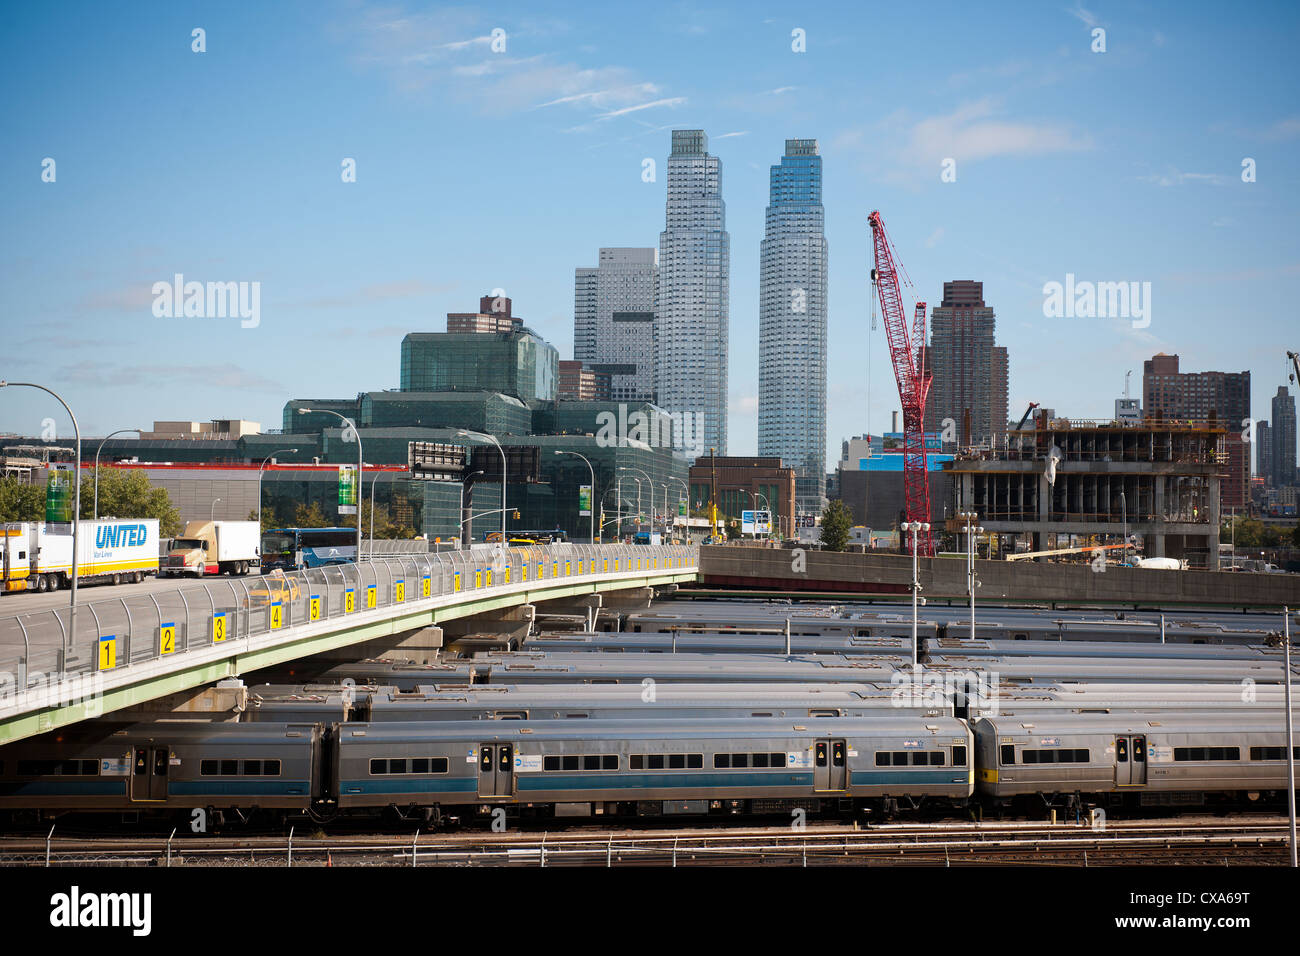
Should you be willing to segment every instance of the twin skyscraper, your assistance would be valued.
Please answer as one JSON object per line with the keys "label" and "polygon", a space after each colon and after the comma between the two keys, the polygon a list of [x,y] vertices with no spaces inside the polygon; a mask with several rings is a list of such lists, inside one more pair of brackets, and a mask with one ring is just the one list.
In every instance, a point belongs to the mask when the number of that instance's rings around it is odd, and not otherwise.
{"label": "twin skyscraper", "polygon": [[[601,248],[597,267],[575,270],[575,359],[610,377],[610,398],[617,401],[653,401],[684,425],[677,442],[694,455],[727,453],[730,240],[722,191],[720,159],[708,153],[707,135],[701,130],[674,130],[668,163],[665,225],[656,248]],[[760,255],[758,455],[777,457],[796,471],[797,511],[821,512],[825,489],[827,304],[827,252],[821,196],[822,172],[816,139],[787,139],[780,164],[771,167],[770,197]]]}

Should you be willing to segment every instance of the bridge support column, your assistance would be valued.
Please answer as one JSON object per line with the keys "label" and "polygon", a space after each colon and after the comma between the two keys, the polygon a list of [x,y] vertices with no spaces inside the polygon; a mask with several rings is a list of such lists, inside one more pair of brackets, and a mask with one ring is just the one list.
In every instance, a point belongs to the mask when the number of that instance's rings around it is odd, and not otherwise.
{"label": "bridge support column", "polygon": [[471,653],[475,651],[518,649],[532,633],[538,610],[532,603],[518,606],[483,612],[469,617],[446,621],[442,625],[446,635],[446,646],[461,653]]}

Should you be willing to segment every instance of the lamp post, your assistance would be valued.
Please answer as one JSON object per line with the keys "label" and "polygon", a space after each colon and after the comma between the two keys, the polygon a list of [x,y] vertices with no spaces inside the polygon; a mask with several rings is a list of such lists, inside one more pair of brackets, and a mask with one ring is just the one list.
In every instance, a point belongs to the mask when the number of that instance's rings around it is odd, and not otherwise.
{"label": "lamp post", "polygon": [[222,499],[218,497],[214,499],[211,505],[210,510],[210,522],[215,521],[215,505],[221,501]]}
{"label": "lamp post", "polygon": [[[634,471],[644,477],[650,489],[650,493],[652,510],[654,505],[653,499],[654,497],[653,482],[645,471],[640,469],[628,466],[620,466],[619,471]],[[639,532],[641,528],[641,515],[643,511],[641,495],[641,483],[640,479],[636,479],[638,486],[638,518],[637,527]],[[651,520],[651,527],[653,530],[653,520]]]}
{"label": "lamp post", "polygon": [[355,422],[339,413],[328,409],[315,410],[308,408],[299,408],[299,414],[305,414],[314,412],[329,414],[340,419],[346,425],[341,438],[345,443],[348,439],[348,429],[358,444],[358,500],[356,514],[356,550],[355,563],[359,565],[361,561],[362,549],[362,528],[360,512],[360,490],[363,473],[363,447],[358,428]]}
{"label": "lamp post", "polygon": [[115,435],[130,432],[142,432],[144,429],[134,428],[127,428],[114,431],[105,436],[98,445],[95,457],[93,518],[98,519],[98,509],[97,505],[98,497],[98,473],[100,453],[104,444],[107,440]]}
{"label": "lamp post", "polygon": [[65,637],[64,650],[60,663],[60,675],[64,672],[68,649],[67,640],[76,638],[76,621],[78,578],[78,530],[80,518],[80,487],[81,441],[78,422],[65,400],[54,391],[44,386],[34,383],[8,382],[0,379],[0,388],[11,386],[33,387],[46,392],[58,400],[68,413],[73,424],[75,440],[74,498],[72,520],[72,551],[70,572],[71,578],[69,624],[68,633],[69,637]]}
{"label": "lamp post", "polygon": [[461,550],[466,550],[465,525],[465,490],[471,479],[477,475],[483,474],[483,471],[477,471],[465,476],[462,480],[460,520],[460,532]]}
{"label": "lamp post", "polygon": [[[369,552],[371,559],[373,559],[374,526],[375,495],[375,489],[378,482],[385,473],[381,471],[372,478],[372,490],[370,508],[370,537],[371,543]],[[392,516],[390,507],[390,522]],[[390,497],[390,505],[391,507],[391,495]]]}
{"label": "lamp post", "polygon": [[283,452],[297,453],[299,448],[286,448],[274,451],[264,459],[259,469],[258,482],[257,505],[257,509],[259,528],[261,531],[262,493],[262,483],[264,470],[267,464],[271,462],[276,454]]}
{"label": "lamp post", "polygon": [[[687,514],[685,516],[687,520],[684,538],[689,544],[690,513],[689,500],[690,492],[688,483],[682,479],[670,476],[669,480],[681,484],[683,488],[683,495],[678,502],[685,501],[687,505],[686,510]],[[675,518],[673,524],[675,528]]]}
{"label": "lamp post", "polygon": [[978,518],[977,512],[958,512],[957,517],[965,522],[967,534],[967,547],[968,569],[967,575],[968,591],[970,599],[970,639],[974,641],[976,633],[975,602],[975,590],[978,585],[975,573],[975,536],[984,532],[984,527],[973,524]]}
{"label": "lamp post", "polygon": [[587,464],[591,475],[591,494],[589,500],[589,504],[591,523],[591,529],[590,544],[596,544],[595,516],[596,510],[596,485],[594,475],[594,468],[589,460],[581,454],[573,451],[561,450],[555,450],[553,455],[558,456],[568,454],[579,458]]}
{"label": "lamp post", "polygon": [[912,538],[913,568],[912,597],[912,665],[914,673],[918,663],[918,601],[920,588],[919,577],[919,557],[917,536],[919,532],[929,532],[930,526],[928,522],[904,522],[899,526],[905,533],[910,531]]}
{"label": "lamp post", "polygon": [[1127,527],[1126,504],[1126,498],[1125,493],[1121,490],[1122,526],[1122,531],[1124,547],[1123,552],[1126,561],[1127,559],[1127,550],[1128,544]]}
{"label": "lamp post", "polygon": [[487,433],[473,432],[461,429],[457,433],[457,437],[466,437],[484,439],[489,441],[496,445],[501,453],[503,466],[501,481],[501,547],[505,548],[507,543],[506,530],[506,498],[507,464],[504,450],[499,441],[493,436]]}

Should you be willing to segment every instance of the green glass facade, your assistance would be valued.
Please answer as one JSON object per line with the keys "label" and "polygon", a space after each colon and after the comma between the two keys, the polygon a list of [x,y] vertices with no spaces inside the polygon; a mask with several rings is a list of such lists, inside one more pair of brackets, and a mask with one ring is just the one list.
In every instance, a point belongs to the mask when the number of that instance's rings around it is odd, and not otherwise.
{"label": "green glass facade", "polygon": [[[287,434],[317,434],[324,428],[333,427],[339,424],[338,418],[328,412],[333,411],[355,421],[359,413],[360,397],[351,399],[293,399],[286,403],[283,412],[282,431]],[[299,408],[311,408],[311,412],[299,413]]]}
{"label": "green glass facade", "polygon": [[512,396],[494,392],[433,392],[386,391],[365,393],[362,397],[360,415],[363,428],[410,427],[468,429],[500,435],[526,435],[532,431],[532,412],[527,405]]}
{"label": "green glass facade", "polygon": [[425,392],[450,390],[500,392],[525,401],[555,399],[558,368],[558,351],[528,330],[504,333],[410,333],[402,340],[400,379],[402,391]]}

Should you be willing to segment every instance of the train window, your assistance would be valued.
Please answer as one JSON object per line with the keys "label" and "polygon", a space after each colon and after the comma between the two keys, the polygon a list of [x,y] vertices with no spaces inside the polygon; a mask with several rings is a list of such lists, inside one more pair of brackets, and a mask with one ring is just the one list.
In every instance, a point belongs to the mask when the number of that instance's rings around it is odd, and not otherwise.
{"label": "train window", "polygon": [[648,755],[647,765],[648,769],[664,769],[664,756],[661,754],[655,754],[653,755]]}
{"label": "train window", "polygon": [[1145,759],[1145,739],[1142,737],[1135,737],[1133,743],[1133,758],[1135,762],[1143,762]]}
{"label": "train window", "polygon": [[1003,765],[1015,765],[1015,752],[1014,745],[1007,744],[1000,747],[1000,763]]}
{"label": "train window", "polygon": [[492,747],[483,747],[481,751],[480,760],[480,772],[489,772],[493,769],[492,762]]}
{"label": "train window", "polygon": [[669,769],[684,769],[686,764],[686,755],[682,754],[671,754],[668,759],[668,765]]}
{"label": "train window", "polygon": [[1128,738],[1121,737],[1116,739],[1116,756],[1117,762],[1128,762]]}
{"label": "train window", "polygon": [[771,766],[775,768],[784,768],[786,765],[786,754],[783,752],[771,754]]}
{"label": "train window", "polygon": [[544,756],[543,770],[548,771],[557,771],[561,769],[561,758],[555,755]]}
{"label": "train window", "polygon": [[816,766],[823,767],[827,765],[827,753],[826,746],[823,742],[818,742],[815,751],[815,762]]}
{"label": "train window", "polygon": [[702,754],[689,754],[687,757],[687,769],[702,769],[703,765],[703,758]]}
{"label": "train window", "polygon": [[940,751],[930,752],[929,764],[932,766],[942,766],[944,762],[944,754]]}
{"label": "train window", "polygon": [[565,755],[561,758],[562,762],[562,769],[567,771],[580,769],[580,760],[579,755]]}
{"label": "train window", "polygon": [[632,770],[639,770],[644,769],[644,755],[635,754],[629,756],[629,768]]}
{"label": "train window", "polygon": [[[18,760],[15,773],[20,776],[94,776],[99,774],[99,761],[96,759],[59,761],[47,760]],[[4,769],[0,765],[0,773]]]}
{"label": "train window", "polygon": [[602,758],[602,769],[607,770],[617,770],[619,767],[619,759],[618,755],[604,755]]}
{"label": "train window", "polygon": [[966,766],[966,746],[954,746],[952,750],[952,766]]}
{"label": "train window", "polygon": [[750,755],[748,754],[731,754],[731,764],[732,768],[748,768]]}
{"label": "train window", "polygon": [[413,758],[411,761],[411,772],[417,774],[426,774],[428,771],[429,758]]}
{"label": "train window", "polygon": [[[370,775],[382,775],[388,772],[387,768],[388,762],[386,758],[374,758],[370,760]],[[205,765],[209,763],[215,763],[215,761],[204,761]],[[205,769],[203,772],[208,773]]]}
{"label": "train window", "polygon": [[928,764],[928,753],[921,751],[915,751],[911,753],[911,764],[914,766],[923,766]]}
{"label": "train window", "polygon": [[202,776],[206,776],[217,775],[218,771],[218,761],[211,759],[202,759],[200,766],[200,772]]}
{"label": "train window", "polygon": [[833,744],[832,753],[832,762],[835,767],[844,766],[845,762],[844,744],[838,741]]}
{"label": "train window", "polygon": [[261,766],[262,762],[259,760],[245,760],[243,763],[243,775],[261,775]]}
{"label": "train window", "polygon": [[270,759],[262,761],[262,776],[279,776],[281,772],[281,762],[277,759]]}
{"label": "train window", "polygon": [[155,776],[166,776],[168,771],[169,761],[169,752],[165,749],[160,748],[155,752],[154,767],[153,771]]}
{"label": "train window", "polygon": [[448,772],[449,762],[447,757],[434,757],[430,759],[430,773],[440,774]]}
{"label": "train window", "polygon": [[756,753],[752,755],[752,766],[755,768],[768,768],[770,760],[770,755],[766,753]]}
{"label": "train window", "polygon": [[1238,747],[1182,747],[1174,749],[1174,761],[1235,761],[1240,759],[1240,752]]}
{"label": "train window", "polygon": [[601,757],[598,755],[585,755],[582,759],[584,770],[601,770]]}
{"label": "train window", "polygon": [[719,768],[726,769],[730,767],[730,754],[722,753],[714,754],[714,767]]}
{"label": "train window", "polygon": [[507,771],[511,769],[512,765],[512,752],[513,748],[509,745],[501,745],[498,749],[499,762],[498,769],[501,771]]}
{"label": "train window", "polygon": [[220,775],[237,775],[238,760],[220,760]]}
{"label": "train window", "polygon": [[393,774],[405,774],[407,771],[407,762],[405,758],[389,759],[388,773]]}

